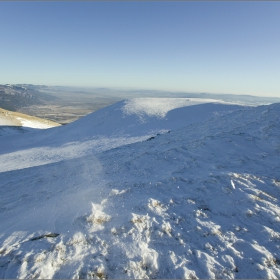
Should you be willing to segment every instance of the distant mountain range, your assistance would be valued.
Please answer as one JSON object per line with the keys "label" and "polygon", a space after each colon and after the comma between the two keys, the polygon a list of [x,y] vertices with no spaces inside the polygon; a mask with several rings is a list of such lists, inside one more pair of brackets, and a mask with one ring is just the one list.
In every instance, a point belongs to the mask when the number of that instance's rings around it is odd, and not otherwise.
{"label": "distant mountain range", "polygon": [[29,84],[17,84],[13,85],[9,84],[4,85],[0,85],[0,107],[9,110],[16,111],[25,106],[36,105],[41,105],[51,100],[55,100],[56,98],[55,96],[39,91],[49,87],[40,85],[40,86]]}
{"label": "distant mountain range", "polygon": [[103,92],[99,93],[99,89],[87,89],[86,91],[71,87],[54,87],[42,85],[24,84],[6,84],[4,85],[0,85],[0,107],[7,110],[14,111],[49,120],[63,124],[71,122],[94,111],[112,104],[121,99],[113,96],[107,95]]}
{"label": "distant mountain range", "polygon": [[0,108],[12,111],[16,111],[22,113],[64,124],[74,121],[90,113],[105,107],[121,100],[135,98],[147,97],[151,98],[155,97],[166,98],[193,98],[214,99],[241,105],[266,105],[280,102],[280,98],[274,97],[259,97],[248,95],[220,94],[210,93],[202,93],[180,92],[173,91],[122,89],[93,87],[92,88],[82,87],[48,86],[44,85],[22,84],[6,84],[0,86]]}

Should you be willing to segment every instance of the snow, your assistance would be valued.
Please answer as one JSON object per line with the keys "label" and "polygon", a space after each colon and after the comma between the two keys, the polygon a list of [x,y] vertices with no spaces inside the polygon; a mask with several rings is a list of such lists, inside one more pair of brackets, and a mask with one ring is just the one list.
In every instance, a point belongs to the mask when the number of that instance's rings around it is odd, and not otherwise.
{"label": "snow", "polygon": [[1,184],[0,209],[1,228],[0,233],[0,278],[113,278],[117,279],[168,278],[280,278],[279,240],[280,236],[280,209],[279,205],[280,187],[279,168],[280,104],[255,107],[239,106],[211,100],[189,100],[177,99],[137,99],[120,102],[91,114],[66,126],[28,132],[17,137],[0,135],[0,180]]}
{"label": "snow", "polygon": [[30,120],[18,117],[16,119],[20,121],[21,125],[25,127],[36,128],[41,129],[45,129],[50,128],[55,126],[47,122],[38,121],[34,120]]}
{"label": "snow", "polygon": [[122,109],[125,115],[130,115],[135,114],[141,117],[144,115],[146,115],[150,117],[155,116],[158,118],[164,118],[169,111],[183,107],[196,105],[201,104],[209,103],[230,104],[232,105],[232,103],[228,103],[224,101],[219,101],[212,99],[190,98],[189,99],[183,98],[137,98],[128,100],[127,100],[125,104]]}

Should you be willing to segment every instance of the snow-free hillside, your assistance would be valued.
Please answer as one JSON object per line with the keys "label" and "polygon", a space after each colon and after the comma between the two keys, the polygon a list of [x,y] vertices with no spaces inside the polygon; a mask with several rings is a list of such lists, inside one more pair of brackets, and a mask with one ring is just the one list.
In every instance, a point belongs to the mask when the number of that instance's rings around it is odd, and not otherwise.
{"label": "snow-free hillside", "polygon": [[19,137],[0,136],[0,206],[0,278],[207,278],[280,278],[280,205],[280,159],[280,126],[279,122],[280,104],[255,107],[243,107],[209,100],[159,99],[136,99],[117,103],[87,116],[66,126],[26,133]]}
{"label": "snow-free hillside", "polygon": [[60,124],[47,120],[31,116],[17,112],[10,111],[0,108],[0,136],[15,135],[13,134],[23,133],[31,130],[35,128],[36,129],[44,129],[51,128],[56,126],[60,126]]}

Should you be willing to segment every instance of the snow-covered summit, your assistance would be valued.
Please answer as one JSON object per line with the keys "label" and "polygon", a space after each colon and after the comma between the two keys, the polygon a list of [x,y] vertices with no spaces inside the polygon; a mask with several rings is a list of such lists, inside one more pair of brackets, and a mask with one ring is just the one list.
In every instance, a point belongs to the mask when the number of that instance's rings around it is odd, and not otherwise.
{"label": "snow-covered summit", "polygon": [[280,184],[279,171],[280,104],[255,107],[244,107],[216,102],[193,104],[186,100],[153,100],[153,104],[142,99],[123,101],[98,111],[68,125],[24,134],[20,139],[1,137],[0,158],[1,205],[0,212],[1,227],[0,236],[0,278],[137,278],[280,278],[280,257],[278,243],[280,236]]}
{"label": "snow-covered summit", "polygon": [[[229,113],[234,110],[240,109],[245,107],[216,100],[188,98],[138,98],[134,99],[121,101],[86,116],[74,122],[67,125],[46,130],[45,132],[37,131],[30,133],[19,139],[15,136],[0,147],[0,158],[6,163],[0,166],[0,170],[5,171],[24,168],[30,166],[45,164],[62,160],[66,157],[68,159],[94,153],[145,140],[158,134],[162,134],[172,130],[184,127],[190,124],[198,123],[213,117]],[[17,158],[17,166],[14,165],[14,158]],[[27,155],[31,155],[32,161],[29,161]],[[44,160],[42,160],[41,152],[44,154]]]}
{"label": "snow-covered summit", "polygon": [[161,118],[165,117],[169,111],[180,108],[185,107],[201,104],[211,103],[222,104],[228,104],[232,105],[232,103],[229,103],[212,99],[190,98],[136,98],[134,99],[126,100],[122,110],[126,115],[130,115],[137,114],[140,118],[145,116]]}
{"label": "snow-covered summit", "polygon": [[239,105],[222,101],[209,99],[189,98],[136,98],[134,99],[124,100],[90,114],[74,122],[60,128],[44,133],[45,137],[57,135],[57,141],[79,141],[82,139],[89,139],[98,135],[108,136],[125,135],[143,135],[143,133],[150,133],[170,128],[171,129],[182,127],[188,124],[202,121],[215,115],[227,113],[244,107]]}

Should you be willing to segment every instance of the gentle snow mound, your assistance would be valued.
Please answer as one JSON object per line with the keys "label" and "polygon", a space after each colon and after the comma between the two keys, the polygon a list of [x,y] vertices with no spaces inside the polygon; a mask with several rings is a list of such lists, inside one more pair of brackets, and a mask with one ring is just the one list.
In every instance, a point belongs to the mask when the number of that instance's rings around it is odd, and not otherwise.
{"label": "gentle snow mound", "polygon": [[190,98],[187,99],[185,98],[137,98],[131,99],[126,101],[122,109],[125,115],[130,115],[135,114],[141,116],[147,115],[151,117],[154,116],[158,118],[164,118],[169,111],[180,108],[190,106],[207,103],[211,103],[230,104],[228,102],[212,99]]}

